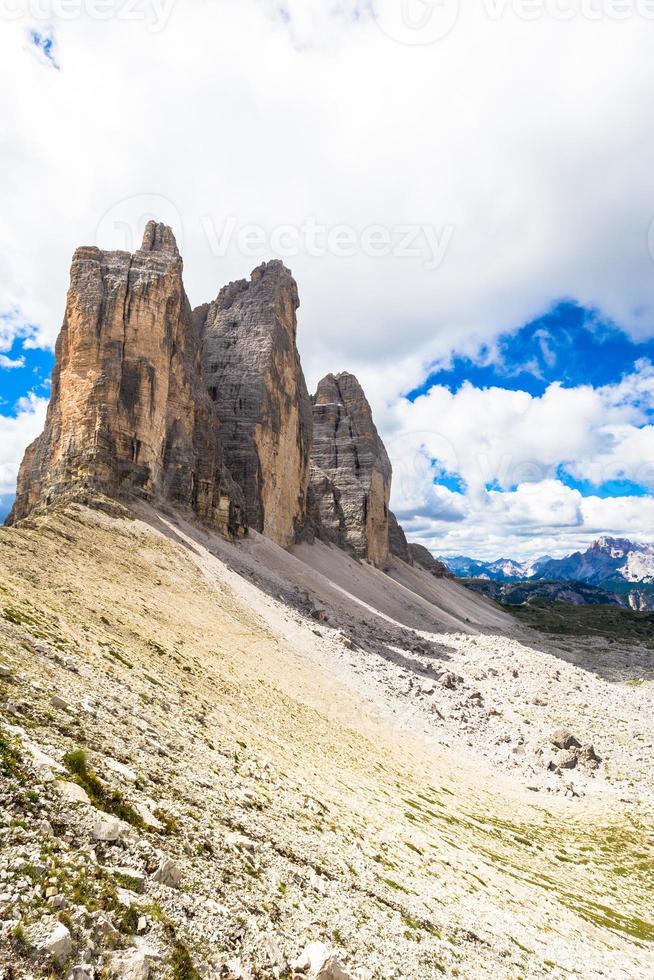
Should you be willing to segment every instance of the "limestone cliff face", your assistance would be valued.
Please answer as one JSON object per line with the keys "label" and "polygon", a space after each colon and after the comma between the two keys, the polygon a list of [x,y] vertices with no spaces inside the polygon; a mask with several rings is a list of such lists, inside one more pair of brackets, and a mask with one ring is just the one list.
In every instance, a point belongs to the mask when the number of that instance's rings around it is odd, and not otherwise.
{"label": "limestone cliff face", "polygon": [[306,521],[312,420],[311,405],[296,345],[296,311],[299,305],[297,286],[289,270],[279,261],[271,261],[256,268],[249,279],[231,283],[222,290],[214,302],[195,311],[202,338],[202,367],[204,379],[221,421],[221,433],[227,465],[244,492],[249,524],[284,547],[293,543],[302,532]]}
{"label": "limestone cliff face", "polygon": [[320,517],[320,533],[338,545],[382,568],[387,564],[389,553],[389,502],[392,470],[387,454],[373,421],[370,406],[357,379],[348,372],[334,376],[330,374],[321,380],[313,400],[313,446],[311,456],[311,493]]}
{"label": "limestone cliff face", "polygon": [[94,247],[78,248],[73,258],[65,317],[57,345],[50,403],[44,433],[28,448],[19,473],[16,502],[8,523],[26,516],[34,507],[76,488],[101,491],[115,497],[130,492],[151,500],[161,497],[192,507],[198,515],[231,536],[244,532],[243,497],[223,464],[216,413],[201,378],[199,342],[182,281],[182,263],[171,229],[151,221],[146,228],[142,247],[134,254],[102,251]]}
{"label": "limestone cliff face", "polygon": [[389,511],[389,547],[390,553],[412,566],[413,558],[410,547],[407,541],[405,534],[394,513]]}

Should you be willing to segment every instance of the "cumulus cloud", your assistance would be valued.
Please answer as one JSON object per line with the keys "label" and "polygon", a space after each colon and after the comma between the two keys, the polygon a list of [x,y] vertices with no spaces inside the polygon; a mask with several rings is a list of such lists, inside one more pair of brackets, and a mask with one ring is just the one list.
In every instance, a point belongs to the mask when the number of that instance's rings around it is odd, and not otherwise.
{"label": "cumulus cloud", "polygon": [[[26,349],[40,346],[41,340],[39,327],[27,321],[21,312],[17,309],[10,309],[0,313],[0,353],[10,351],[16,341],[20,340]],[[0,361],[0,366],[9,367],[23,366],[17,363],[21,358],[11,360],[5,354]]]}
{"label": "cumulus cloud", "polygon": [[9,415],[0,414],[0,512],[6,512],[12,495],[14,494],[19,465],[27,446],[39,435],[43,428],[48,400],[29,393],[27,397],[21,398],[16,406],[15,414]]}
{"label": "cumulus cloud", "polygon": [[601,498],[597,496],[585,496],[557,481],[546,480],[521,486],[508,493],[491,492],[469,503],[467,519],[457,524],[442,521],[437,517],[406,518],[403,525],[410,539],[420,541],[435,552],[447,555],[464,554],[486,559],[505,557],[524,559],[546,554],[560,556],[579,550],[584,550],[600,535],[606,534],[651,542],[654,537],[654,500],[650,497],[635,497]]}
{"label": "cumulus cloud", "polygon": [[[616,480],[654,489],[654,425],[644,422],[651,417],[652,365],[640,360],[632,373],[617,383],[595,389],[587,385],[571,388],[552,383],[540,397],[496,387],[482,389],[465,382],[457,392],[438,385],[414,401],[397,400],[383,419],[391,435],[387,440],[395,474],[392,505],[403,518],[408,531],[438,550],[452,553],[462,548],[487,557],[498,557],[498,548],[523,557],[538,553],[546,540],[546,551],[561,553],[599,533],[643,534],[654,537],[654,499],[633,495],[603,500],[598,494],[604,484]],[[562,482],[565,476],[591,485],[588,496]],[[447,486],[434,486],[435,479]]]}
{"label": "cumulus cloud", "polygon": [[13,359],[3,354],[0,354],[0,368],[8,370],[24,368],[25,364],[25,358],[22,356]]}

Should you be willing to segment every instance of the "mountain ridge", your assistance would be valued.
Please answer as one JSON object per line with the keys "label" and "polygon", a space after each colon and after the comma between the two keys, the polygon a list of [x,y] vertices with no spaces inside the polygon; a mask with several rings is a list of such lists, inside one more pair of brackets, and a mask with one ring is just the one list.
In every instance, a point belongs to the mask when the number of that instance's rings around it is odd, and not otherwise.
{"label": "mountain ridge", "polygon": [[608,535],[603,535],[592,542],[585,552],[578,551],[562,558],[543,556],[523,562],[503,558],[488,562],[460,555],[439,558],[457,577],[473,577],[502,582],[530,580],[577,581],[602,587],[606,583],[654,585],[654,546],[624,538],[615,538]]}
{"label": "mountain ridge", "polygon": [[262,263],[245,279],[226,284],[213,301],[191,309],[183,281],[183,263],[172,229],[151,219],[145,227],[142,244],[133,254],[82,246],[74,252],[64,319],[57,343],[51,396],[44,431],[27,449],[18,474],[16,499],[5,523],[10,526],[58,500],[95,493],[186,507],[227,538],[244,537],[252,528],[286,548],[305,540],[322,539],[384,570],[394,550],[411,565],[414,559],[389,508],[392,467],[361,386],[352,373],[326,374],[310,397],[297,348],[298,287],[291,273],[279,259]]}

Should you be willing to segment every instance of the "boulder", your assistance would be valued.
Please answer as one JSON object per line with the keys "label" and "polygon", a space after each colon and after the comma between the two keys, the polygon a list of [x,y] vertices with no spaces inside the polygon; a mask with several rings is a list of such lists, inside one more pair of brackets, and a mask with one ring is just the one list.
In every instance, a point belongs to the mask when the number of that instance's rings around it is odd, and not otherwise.
{"label": "boulder", "polygon": [[294,972],[305,973],[313,980],[353,980],[352,975],[346,972],[337,958],[323,942],[317,941],[307,945],[299,958],[293,965]]}
{"label": "boulder", "polygon": [[577,751],[577,755],[580,762],[592,769],[597,769],[602,760],[596,753],[592,744],[587,744]]}
{"label": "boulder", "polygon": [[133,807],[148,828],[160,831],[164,829],[164,824],[154,815],[149,807],[143,803],[139,802],[134,802]]}
{"label": "boulder", "polygon": [[78,804],[91,805],[91,802],[85,790],[76,783],[70,781],[60,780],[55,782],[55,786],[63,802],[70,804]]}
{"label": "boulder", "polygon": [[558,748],[564,750],[568,750],[574,748],[581,748],[581,744],[572,733],[565,729],[558,729],[552,736],[552,744]]}
{"label": "boulder", "polygon": [[163,857],[154,875],[154,880],[170,888],[178,888],[182,880],[182,874],[178,866],[172,859]]}
{"label": "boulder", "polygon": [[460,682],[460,678],[455,674],[451,672],[446,672],[438,678],[439,684],[446,689],[452,690],[456,688]]}
{"label": "boulder", "polygon": [[112,816],[107,814],[101,814],[96,819],[93,829],[93,836],[95,840],[103,842],[115,842],[123,838],[129,829],[128,825],[118,818]]}
{"label": "boulder", "polygon": [[137,949],[125,951],[112,956],[108,964],[108,976],[121,980],[148,980],[150,973],[150,967],[149,958],[146,951]]}
{"label": "boulder", "polygon": [[353,980],[352,975],[346,971],[336,957],[332,955],[324,964],[315,976],[315,980]]}
{"label": "boulder", "polygon": [[61,923],[57,923],[52,929],[40,942],[38,946],[40,952],[52,958],[59,963],[65,962],[72,953],[74,946],[71,935],[67,927]]}
{"label": "boulder", "polygon": [[119,762],[111,757],[105,757],[104,762],[105,767],[115,774],[129,782],[134,783],[137,781],[137,775],[131,768],[124,764]]}
{"label": "boulder", "polygon": [[330,956],[330,950],[322,941],[315,941],[308,944],[298,958],[291,966],[294,971],[303,973],[308,972],[314,975],[319,971]]}
{"label": "boulder", "polygon": [[552,761],[557,769],[572,769],[576,768],[578,760],[576,753],[573,751],[565,750],[561,750],[555,754]]}

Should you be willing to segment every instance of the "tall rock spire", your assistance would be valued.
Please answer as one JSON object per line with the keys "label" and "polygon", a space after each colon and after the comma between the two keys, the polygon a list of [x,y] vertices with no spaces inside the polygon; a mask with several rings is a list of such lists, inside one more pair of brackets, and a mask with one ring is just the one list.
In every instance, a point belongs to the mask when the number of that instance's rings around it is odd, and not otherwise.
{"label": "tall rock spire", "polygon": [[146,227],[142,247],[133,254],[82,246],[74,253],[64,322],[57,342],[50,403],[44,433],[28,448],[19,473],[16,501],[8,523],[26,516],[36,506],[78,488],[101,491],[117,497],[130,492],[148,499],[167,498],[188,506],[230,536],[244,531],[243,498],[223,463],[216,414],[201,379],[199,343],[182,280],[183,265],[171,229],[152,221]]}
{"label": "tall rock spire", "polygon": [[297,286],[289,270],[279,261],[270,261],[254,270],[250,279],[232,283],[222,289],[215,301],[195,311],[202,337],[202,368],[204,379],[221,421],[221,432],[227,465],[244,492],[249,525],[285,547],[296,541],[306,521],[312,419],[310,401],[296,345],[296,311],[299,305]]}
{"label": "tall rock spire", "polygon": [[311,491],[318,513],[322,532],[330,541],[383,568],[389,560],[389,503],[392,469],[385,448],[374,424],[370,406],[356,377],[348,372],[335,375],[330,374],[321,380],[313,400],[313,446],[311,456]]}

